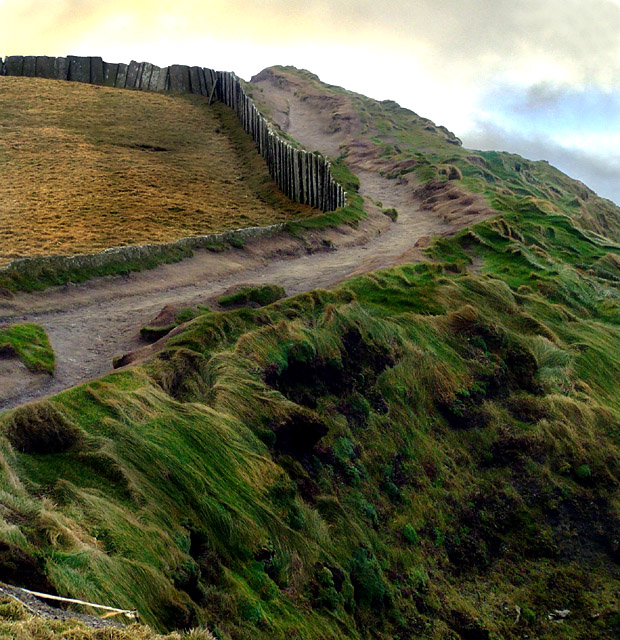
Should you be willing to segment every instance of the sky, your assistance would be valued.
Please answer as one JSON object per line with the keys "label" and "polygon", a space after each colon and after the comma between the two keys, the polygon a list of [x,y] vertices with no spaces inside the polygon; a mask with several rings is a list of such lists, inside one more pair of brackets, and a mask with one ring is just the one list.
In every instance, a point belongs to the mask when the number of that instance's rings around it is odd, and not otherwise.
{"label": "sky", "polygon": [[468,148],[512,151],[534,160],[545,159],[620,205],[620,0],[73,0],[0,0],[0,55],[98,55],[111,62],[148,61],[162,66],[177,63],[234,71],[246,80],[266,67],[277,64],[309,69],[323,80],[378,99],[390,99],[454,131]]}

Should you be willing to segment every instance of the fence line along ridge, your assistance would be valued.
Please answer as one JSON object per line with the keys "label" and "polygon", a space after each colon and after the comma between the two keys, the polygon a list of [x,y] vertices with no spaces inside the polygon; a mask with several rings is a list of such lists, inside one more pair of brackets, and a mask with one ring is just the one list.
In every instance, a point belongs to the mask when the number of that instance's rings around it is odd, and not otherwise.
{"label": "fence line along ridge", "polygon": [[104,86],[160,92],[164,91],[198,94],[220,101],[235,111],[245,131],[251,135],[260,154],[264,157],[270,174],[285,195],[293,201],[314,207],[324,212],[332,211],[346,204],[345,191],[332,175],[329,161],[319,153],[296,149],[279,135],[257,108],[254,102],[247,94],[239,78],[233,73],[194,66],[176,65],[161,67],[146,62],[107,63],[100,57],[87,57],[9,56],[0,61],[0,75],[32,77],[73,81]]}

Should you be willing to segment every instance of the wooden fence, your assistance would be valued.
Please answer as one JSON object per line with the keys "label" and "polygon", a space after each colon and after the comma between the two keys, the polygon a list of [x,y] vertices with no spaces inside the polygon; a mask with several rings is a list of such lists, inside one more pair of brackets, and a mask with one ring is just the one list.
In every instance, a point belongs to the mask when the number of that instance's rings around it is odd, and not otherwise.
{"label": "wooden fence", "polygon": [[345,191],[332,176],[329,162],[320,154],[297,149],[283,139],[261,114],[235,74],[195,66],[175,65],[161,68],[149,63],[106,63],[99,57],[86,57],[10,56],[0,61],[0,75],[34,77],[73,81],[112,87],[152,91],[166,91],[197,94],[221,101],[236,112],[245,130],[253,137],[259,152],[265,159],[270,174],[286,196],[296,202],[309,205],[325,212],[334,210],[346,204]]}

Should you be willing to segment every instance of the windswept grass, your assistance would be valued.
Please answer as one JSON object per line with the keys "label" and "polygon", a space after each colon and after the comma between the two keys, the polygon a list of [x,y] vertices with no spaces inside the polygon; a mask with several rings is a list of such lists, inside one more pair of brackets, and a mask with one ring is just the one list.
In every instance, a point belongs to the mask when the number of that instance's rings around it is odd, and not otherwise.
{"label": "windswept grass", "polygon": [[[12,563],[36,565],[61,593],[139,610],[143,619],[161,629],[207,624],[217,638],[340,638],[399,637],[416,627],[423,637],[442,638],[476,632],[480,637],[553,639],[558,632],[547,616],[560,606],[572,610],[562,628],[566,638],[614,638],[618,630],[617,528],[620,524],[620,402],[615,382],[620,366],[620,339],[610,303],[618,298],[616,281],[592,268],[616,254],[559,217],[533,210],[522,214],[521,226],[509,216],[486,222],[435,248],[449,259],[443,263],[406,265],[357,278],[332,291],[318,291],[281,300],[262,308],[198,314],[152,362],[64,392],[49,401],[51,415],[81,430],[72,445],[40,452],[3,444],[2,499],[8,511],[0,527],[0,543],[11,550]],[[2,415],[3,425],[29,424],[31,443],[54,432],[32,428],[40,411],[25,407]],[[479,262],[479,274],[453,265],[463,254]],[[581,252],[578,264],[572,264],[572,246]]]}
{"label": "windswept grass", "polygon": [[620,217],[615,203],[598,196],[584,184],[569,177],[545,161],[531,161],[515,154],[492,151],[476,151],[462,147],[452,133],[422,117],[389,101],[379,102],[347,92],[362,122],[361,137],[371,140],[380,149],[386,176],[394,179],[405,178],[411,173],[415,178],[414,182],[425,184],[431,180],[456,185],[463,194],[482,194],[493,209],[507,213],[528,206],[543,206],[546,212],[566,215],[583,228],[616,241],[620,240]]}
{"label": "windswept grass", "polygon": [[[49,583],[61,593],[138,609],[143,619],[162,630],[206,624],[218,640],[430,638],[577,640],[615,640],[620,633],[620,391],[620,247],[595,233],[604,207],[591,196],[587,206],[565,200],[580,185],[566,182],[566,193],[558,195],[554,176],[527,166],[511,167],[502,155],[466,158],[484,173],[477,186],[494,202],[498,215],[428,247],[433,263],[405,265],[356,278],[330,291],[320,290],[280,300],[264,307],[200,313],[149,362],[63,392],[40,406],[25,407],[1,415],[0,462],[0,577]],[[455,140],[453,156],[427,160],[429,174],[439,161],[445,177],[474,185]],[[369,119],[380,142],[400,134],[389,114],[402,115],[393,103],[381,104],[382,120]],[[425,141],[451,136],[443,130],[423,128]],[[18,425],[25,425],[25,447],[15,440]],[[553,619],[558,609],[571,612],[560,622]],[[49,437],[52,447],[37,447]]]}

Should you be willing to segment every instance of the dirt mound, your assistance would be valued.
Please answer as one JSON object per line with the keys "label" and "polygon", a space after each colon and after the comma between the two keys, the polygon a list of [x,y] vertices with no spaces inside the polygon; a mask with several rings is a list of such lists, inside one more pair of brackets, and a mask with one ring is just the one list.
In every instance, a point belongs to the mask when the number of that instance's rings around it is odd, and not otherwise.
{"label": "dirt mound", "polygon": [[178,310],[174,305],[165,305],[162,309],[153,320],[148,323],[150,327],[163,327],[168,326],[176,322],[176,317]]}

